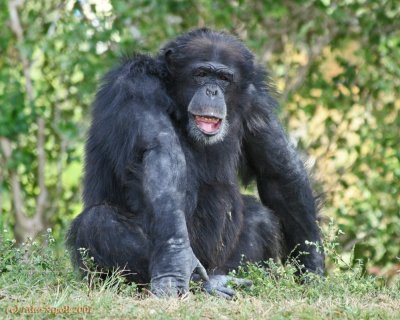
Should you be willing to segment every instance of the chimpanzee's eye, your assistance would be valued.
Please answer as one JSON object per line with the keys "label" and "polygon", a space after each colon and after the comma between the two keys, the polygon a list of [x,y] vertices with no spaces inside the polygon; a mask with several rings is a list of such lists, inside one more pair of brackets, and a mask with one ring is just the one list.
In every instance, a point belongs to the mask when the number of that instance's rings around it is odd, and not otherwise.
{"label": "chimpanzee's eye", "polygon": [[207,76],[207,74],[204,70],[200,70],[196,72],[195,75],[195,76],[199,77],[203,77]]}
{"label": "chimpanzee's eye", "polygon": [[218,77],[219,80],[224,81],[230,81],[230,80],[226,75],[222,74],[221,73]]}

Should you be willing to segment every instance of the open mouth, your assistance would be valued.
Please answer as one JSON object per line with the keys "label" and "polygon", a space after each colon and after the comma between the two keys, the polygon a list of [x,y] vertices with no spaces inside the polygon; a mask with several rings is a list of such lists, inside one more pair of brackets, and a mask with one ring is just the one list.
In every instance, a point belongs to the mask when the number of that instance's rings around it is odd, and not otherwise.
{"label": "open mouth", "polygon": [[213,135],[217,133],[218,133],[222,123],[222,119],[220,118],[215,117],[211,116],[206,116],[194,115],[194,119],[197,127],[204,133],[209,135]]}

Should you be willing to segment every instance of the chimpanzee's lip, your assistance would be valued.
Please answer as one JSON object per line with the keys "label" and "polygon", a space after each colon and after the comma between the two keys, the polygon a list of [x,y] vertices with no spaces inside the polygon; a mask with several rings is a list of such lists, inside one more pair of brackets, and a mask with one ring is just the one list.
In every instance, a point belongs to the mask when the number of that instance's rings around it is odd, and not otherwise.
{"label": "chimpanzee's lip", "polygon": [[206,115],[197,115],[193,114],[194,120],[197,127],[204,133],[208,135],[214,135],[218,133],[221,127],[222,121],[223,119],[214,116]]}

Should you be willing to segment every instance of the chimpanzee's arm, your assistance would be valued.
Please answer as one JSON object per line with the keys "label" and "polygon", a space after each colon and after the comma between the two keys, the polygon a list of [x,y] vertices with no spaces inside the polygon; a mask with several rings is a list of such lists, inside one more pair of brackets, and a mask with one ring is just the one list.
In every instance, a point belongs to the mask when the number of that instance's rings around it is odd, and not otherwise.
{"label": "chimpanzee's arm", "polygon": [[286,245],[286,253],[292,257],[297,257],[307,270],[320,274],[324,272],[324,256],[320,247],[319,253],[314,246],[307,245],[306,241],[314,242],[321,246],[319,230],[316,220],[316,206],[307,173],[296,151],[289,142],[281,125],[274,114],[274,108],[275,102],[262,87],[255,87],[251,86],[252,106],[245,119],[245,147],[248,164],[255,174],[260,198],[264,205],[271,209],[281,219]]}
{"label": "chimpanzee's arm", "polygon": [[[186,170],[185,158],[175,131],[167,112],[172,103],[167,95],[155,61],[151,57],[139,56],[134,59],[127,61],[121,66],[108,74],[96,98],[93,111],[93,121],[89,137],[87,153],[90,157],[92,146],[99,146],[108,166],[101,172],[94,172],[87,177],[88,181],[100,183],[102,179],[113,176],[115,188],[124,194],[113,196],[117,199],[140,198],[141,207],[136,209],[140,215],[145,215],[149,222],[146,228],[150,242],[149,270],[152,290],[156,295],[174,295],[188,291],[190,277],[193,271],[199,273],[203,279],[208,280],[206,272],[194,255],[190,246],[184,211],[185,210]],[[87,206],[102,200],[102,195],[91,194],[90,188],[86,188],[85,201]],[[135,171],[136,183],[130,183],[130,176]],[[111,194],[114,190],[105,190],[104,194]],[[90,159],[95,162],[101,159]]]}
{"label": "chimpanzee's arm", "polygon": [[157,133],[149,144],[149,149],[145,151],[143,159],[143,193],[147,198],[147,202],[151,210],[152,220],[151,232],[152,250],[150,260],[150,270],[152,291],[158,295],[182,293],[187,292],[189,288],[189,279],[194,269],[201,274],[203,279],[207,280],[206,272],[194,255],[190,246],[184,211],[185,207],[186,175],[185,159],[178,140],[172,127],[168,127],[168,123],[162,123],[163,115],[158,115],[157,123],[148,124],[152,127],[145,126],[151,133],[154,129]]}

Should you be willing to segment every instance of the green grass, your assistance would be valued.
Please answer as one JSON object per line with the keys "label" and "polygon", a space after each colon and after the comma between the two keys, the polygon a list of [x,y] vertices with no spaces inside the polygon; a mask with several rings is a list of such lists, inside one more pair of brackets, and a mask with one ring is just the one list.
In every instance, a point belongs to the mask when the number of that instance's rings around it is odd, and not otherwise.
{"label": "green grass", "polygon": [[[255,265],[247,265],[240,268],[236,275],[253,280],[254,284],[251,288],[238,289],[236,300],[229,301],[203,294],[196,283],[192,285],[194,292],[185,299],[156,299],[147,292],[138,293],[135,286],[125,284],[117,272],[105,282],[99,282],[96,277],[92,277],[91,285],[79,279],[72,269],[67,252],[57,249],[62,243],[56,243],[49,231],[43,244],[28,242],[18,248],[11,239],[0,241],[0,318],[11,318],[25,314],[38,319],[49,318],[92,318],[96,319],[109,318],[164,319],[394,319],[400,319],[400,278],[394,278],[389,285],[384,279],[364,275],[362,266],[349,267],[340,262],[340,257],[334,253],[335,245],[326,245],[329,261],[334,262],[326,279],[309,276],[305,284],[300,285],[294,276],[294,267],[271,264],[269,271]],[[78,307],[91,313],[76,313]]]}

